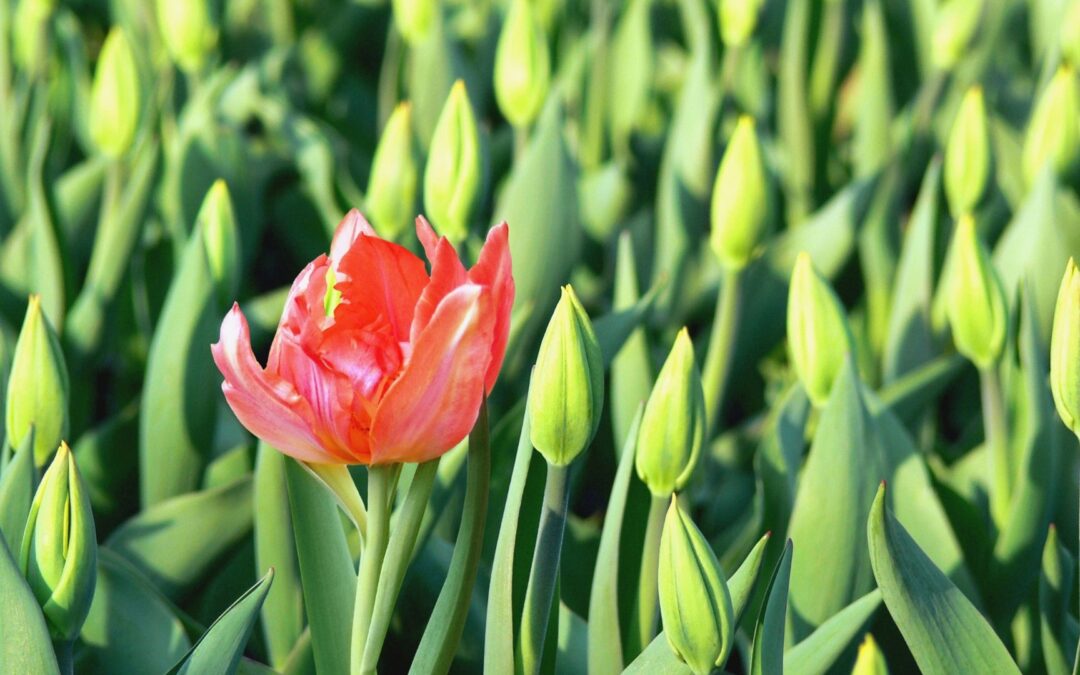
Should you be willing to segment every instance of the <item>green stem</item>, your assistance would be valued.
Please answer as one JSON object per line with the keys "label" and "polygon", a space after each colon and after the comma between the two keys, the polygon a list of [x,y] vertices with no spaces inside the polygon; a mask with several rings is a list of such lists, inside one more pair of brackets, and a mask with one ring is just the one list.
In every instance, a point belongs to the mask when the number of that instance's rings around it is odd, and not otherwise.
{"label": "green stem", "polygon": [[429,501],[440,460],[436,459],[418,465],[387,548],[375,597],[371,620],[364,647],[361,672],[366,674],[375,672],[401,587],[411,559],[414,544]]}
{"label": "green stem", "polygon": [[353,629],[351,643],[351,672],[355,675],[361,674],[364,652],[375,602],[379,579],[388,541],[390,512],[389,495],[394,472],[394,466],[370,466],[368,480],[368,537],[360,565],[354,606]]}
{"label": "green stem", "polygon": [[990,508],[993,521],[1000,529],[1006,522],[1011,494],[1011,475],[1008,446],[1008,431],[1003,390],[1000,376],[996,367],[980,369],[983,420],[989,465]]}
{"label": "green stem", "polygon": [[706,438],[711,438],[716,429],[724,401],[727,383],[734,358],[734,352],[741,311],[741,288],[742,274],[741,270],[726,270],[723,278],[716,309],[716,314],[706,356],[702,378],[706,408]]}
{"label": "green stem", "polygon": [[525,154],[527,148],[529,137],[529,129],[525,126],[514,126],[514,164],[520,164]]}
{"label": "green stem", "polygon": [[519,657],[522,671],[526,675],[535,675],[540,669],[558,572],[569,497],[568,482],[569,471],[567,466],[558,466],[548,463],[547,468],[543,510],[541,514],[523,612]]}
{"label": "green stem", "polygon": [[639,579],[637,611],[635,618],[639,652],[649,645],[656,633],[656,619],[658,608],[658,567],[660,540],[668,504],[669,496],[652,495],[643,547],[642,564]]}
{"label": "green stem", "polygon": [[55,640],[53,643],[54,650],[60,674],[63,675],[73,675],[74,671],[73,664],[73,641],[67,640]]}

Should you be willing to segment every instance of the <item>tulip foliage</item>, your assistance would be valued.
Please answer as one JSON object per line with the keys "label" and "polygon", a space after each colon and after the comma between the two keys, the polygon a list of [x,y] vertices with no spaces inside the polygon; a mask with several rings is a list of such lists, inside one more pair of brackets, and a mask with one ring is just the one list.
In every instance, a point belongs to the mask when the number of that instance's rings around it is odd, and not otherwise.
{"label": "tulip foliage", "polygon": [[0,0],[0,673],[481,674],[1077,673],[1080,669],[1080,452],[1080,0],[352,0]]}

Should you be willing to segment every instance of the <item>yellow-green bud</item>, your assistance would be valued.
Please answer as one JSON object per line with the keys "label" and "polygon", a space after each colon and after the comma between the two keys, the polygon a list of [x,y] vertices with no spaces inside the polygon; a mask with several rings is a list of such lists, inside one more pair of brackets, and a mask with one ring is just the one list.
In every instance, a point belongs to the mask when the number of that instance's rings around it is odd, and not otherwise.
{"label": "yellow-green bud", "polygon": [[986,191],[991,165],[990,142],[986,110],[982,88],[977,85],[969,88],[962,101],[953,123],[946,147],[944,159],[944,175],[945,189],[951,212],[956,216],[973,211]]}
{"label": "yellow-green bud", "polygon": [[935,65],[943,70],[950,70],[962,57],[972,40],[979,25],[983,10],[983,0],[947,0],[938,8],[932,42],[932,58]]}
{"label": "yellow-green bud", "polygon": [[871,634],[867,633],[858,650],[856,661],[852,671],[852,675],[888,675],[889,670],[884,656]]}
{"label": "yellow-green bud", "polygon": [[1053,322],[1050,359],[1050,382],[1054,400],[1060,417],[1074,433],[1080,434],[1080,273],[1074,260],[1070,258],[1059,290]]}
{"label": "yellow-green bud", "polygon": [[1050,161],[1058,175],[1065,175],[1075,166],[1080,150],[1080,109],[1075,72],[1071,66],[1061,66],[1055,74],[1038,100],[1028,125],[1023,148],[1023,167],[1029,183],[1033,184],[1043,164]]}
{"label": "yellow-green bud", "polygon": [[236,296],[238,281],[237,274],[240,262],[237,227],[232,202],[225,180],[218,179],[211,187],[204,199],[196,220],[197,225],[200,229],[211,274],[219,291],[218,296],[223,305]]}
{"label": "yellow-green bud", "polygon": [[696,675],[706,675],[724,664],[731,650],[734,634],[732,602],[723,572],[714,552],[689,516],[674,497],[667,513],[661,537],[658,567],[658,583],[659,601],[664,632],[673,652],[686,663]]}
{"label": "yellow-green bud", "polygon": [[109,156],[117,157],[126,153],[133,143],[139,124],[142,106],[139,76],[135,53],[123,30],[115,26],[107,36],[99,56],[92,88],[89,115],[89,129],[91,138],[100,151]]}
{"label": "yellow-green bud", "polygon": [[436,14],[439,10],[439,0],[392,0],[392,6],[395,25],[408,44],[415,45],[421,42],[427,37],[436,18]]}
{"label": "yellow-green bud", "polygon": [[547,96],[550,84],[550,60],[546,37],[534,14],[529,0],[513,0],[499,36],[495,60],[494,84],[497,102],[504,116],[516,127],[523,127],[532,123],[540,111]]}
{"label": "yellow-green bud", "polygon": [[734,270],[743,268],[751,259],[760,246],[768,224],[767,182],[760,146],[752,117],[742,116],[738,122],[723,156],[716,176],[711,202],[712,229],[710,239],[712,249],[724,266]]}
{"label": "yellow-green bud", "polygon": [[35,295],[30,298],[23,324],[15,347],[7,389],[6,414],[6,436],[10,445],[16,447],[33,427],[35,433],[34,454],[36,466],[43,466],[68,432],[69,381],[62,351],[56,333],[42,310],[39,297]]}
{"label": "yellow-green bud", "polygon": [[1075,68],[1080,66],[1080,0],[1071,0],[1064,12],[1060,29],[1060,36],[1059,40],[1063,60]]}
{"label": "yellow-green bud", "polygon": [[416,214],[416,200],[418,181],[418,169],[411,120],[411,105],[405,102],[398,105],[388,120],[374,154],[365,202],[367,214],[384,237],[395,238],[405,231]]}
{"label": "yellow-green bud", "polygon": [[684,487],[697,463],[704,440],[705,407],[700,375],[695,361],[694,348],[685,327],[679,333],[650,393],[641,421],[635,458],[635,465],[639,477],[655,496],[666,496]]}
{"label": "yellow-green bud", "polygon": [[590,320],[572,288],[566,285],[542,339],[530,387],[530,436],[532,444],[552,465],[565,466],[571,463],[590,443],[598,427],[603,403],[603,369],[601,351]]}
{"label": "yellow-green bud", "polygon": [[827,401],[834,383],[853,347],[853,340],[843,306],[828,281],[819,275],[807,253],[799,253],[793,272],[790,286],[787,311],[787,333],[792,362],[802,385],[815,406],[823,406]]}
{"label": "yellow-green bud", "polygon": [[40,75],[45,73],[48,60],[49,22],[55,10],[56,0],[19,0],[15,8],[11,33],[12,45],[16,64],[24,71],[32,75]]}
{"label": "yellow-green bud", "polygon": [[57,640],[72,640],[77,637],[88,613],[94,593],[97,571],[97,548],[94,522],[88,493],[77,469],[74,456],[66,444],[61,444],[50,466],[43,476],[32,503],[21,546],[21,568],[29,585],[42,608],[51,634]]}
{"label": "yellow-green bud", "polygon": [[426,213],[440,233],[456,241],[464,240],[468,232],[469,219],[480,187],[481,167],[477,123],[463,82],[459,80],[454,85],[438,119],[432,138],[424,176],[424,201]]}
{"label": "yellow-green bud", "polygon": [[755,30],[764,0],[720,0],[719,9],[719,19],[721,36],[724,43],[727,47],[738,47],[744,45],[749,39]]}
{"label": "yellow-green bud", "polygon": [[156,5],[159,32],[171,58],[183,71],[195,73],[201,70],[205,65],[217,46],[219,30],[212,12],[211,0],[157,0]]}
{"label": "yellow-green bud", "polygon": [[996,363],[1003,350],[1006,334],[1006,302],[1001,282],[993,266],[988,252],[976,230],[974,220],[968,215],[959,219],[951,245],[947,295],[947,312],[954,342],[958,351],[981,368],[988,368]]}

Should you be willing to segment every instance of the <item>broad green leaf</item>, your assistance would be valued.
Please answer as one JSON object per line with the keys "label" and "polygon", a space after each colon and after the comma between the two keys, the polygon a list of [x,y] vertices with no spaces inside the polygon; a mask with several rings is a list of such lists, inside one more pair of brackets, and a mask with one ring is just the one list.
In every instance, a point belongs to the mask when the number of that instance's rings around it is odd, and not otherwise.
{"label": "broad green leaf", "polygon": [[0,541],[6,541],[8,548],[17,550],[21,548],[24,531],[36,488],[37,477],[34,464],[33,449],[34,430],[32,426],[0,475]]}
{"label": "broad green leaf", "polygon": [[[877,0],[871,0],[863,4],[861,23],[860,48],[858,62],[859,76],[858,103],[853,132],[852,162],[856,176],[870,176],[885,167],[892,157],[891,127],[894,113],[889,47],[889,33],[881,2]],[[825,12],[845,11],[840,4],[838,11],[831,6]],[[865,273],[872,274],[871,270],[864,268]],[[842,49],[838,44],[833,49]]]}
{"label": "broad green leaf", "polygon": [[729,579],[727,584],[733,607],[733,626],[738,626],[745,611],[754,595],[755,586],[766,558],[766,547],[772,536],[768,533],[761,537],[742,563]]}
{"label": "broad green leaf", "polygon": [[808,397],[796,381],[774,403],[755,458],[755,468],[761,488],[763,509],[763,525],[779,537],[786,537],[788,525],[795,498],[797,472],[802,460],[804,444],[804,432],[811,409]]}
{"label": "broad green leaf", "polygon": [[1075,660],[1076,644],[1075,640],[1070,641],[1066,628],[1069,617],[1068,611],[1076,569],[1075,561],[1065,548],[1059,543],[1056,528],[1050,527],[1042,557],[1042,565],[1038,591],[1039,622],[1042,652],[1048,675],[1066,675],[1071,672]]}
{"label": "broad green leaf", "polygon": [[60,674],[47,626],[36,598],[24,579],[6,545],[0,540],[0,672],[11,673],[39,673],[43,675]]}
{"label": "broad green leaf", "polygon": [[[640,404],[648,398],[653,382],[652,367],[647,338],[643,326],[637,325],[610,362],[610,382],[608,407],[611,416],[616,450],[620,452],[625,447],[632,421]],[[626,311],[637,306],[641,296],[637,275],[632,235],[628,230],[619,235],[616,255],[613,306],[614,311]],[[644,4],[644,0],[639,0],[639,4]]]}
{"label": "broad green leaf", "polygon": [[914,369],[880,389],[878,395],[883,405],[887,407],[899,418],[910,425],[929,407],[952,382],[968,363],[962,356],[954,353],[937,357]]}
{"label": "broad green leaf", "polygon": [[[558,608],[557,649],[558,654],[556,663],[557,673],[571,675],[584,675],[594,672],[588,667],[587,642],[588,628],[585,620],[568,608],[565,603],[560,603]],[[615,672],[621,672],[621,667]]]}
{"label": "broad green leaf", "polygon": [[784,671],[789,675],[821,675],[829,671],[844,652],[860,638],[881,603],[881,593],[876,589],[852,603],[825,622],[806,638],[786,651],[784,657]]}
{"label": "broad green leaf", "polygon": [[1019,673],[1017,666],[987,621],[955,585],[937,568],[885,506],[885,487],[882,483],[873,504],[867,526],[871,562],[883,599],[922,672],[931,675],[965,672],[994,673]]}
{"label": "broad green leaf", "polygon": [[[138,450],[137,443],[139,402],[133,401],[116,414],[81,435],[73,447],[78,466],[88,490],[95,515],[95,521],[111,525],[117,518],[138,509],[138,495],[130,488],[138,479]],[[104,526],[98,531],[107,531]]]}
{"label": "broad green leaf", "polygon": [[58,333],[62,331],[66,310],[67,294],[66,289],[64,249],[45,187],[45,162],[51,138],[51,127],[47,119],[43,119],[36,127],[29,161],[27,181],[31,233],[30,246],[30,288],[41,296],[42,308],[52,325]]}
{"label": "broad green leaf", "polygon": [[788,540],[766,591],[765,598],[755,625],[753,640],[750,670],[751,675],[779,675],[783,673],[785,624],[792,557],[792,542]]}
{"label": "broad green leaf", "polygon": [[787,220],[790,225],[798,225],[814,209],[815,169],[816,168],[814,131],[807,88],[810,68],[808,62],[814,4],[811,0],[795,0],[785,5],[782,39],[780,43],[776,98],[778,135],[785,158],[782,175],[787,206]]}
{"label": "broad green leaf", "polygon": [[685,662],[679,659],[671,649],[665,634],[661,631],[633,662],[623,671],[625,675],[690,675],[692,672]]}

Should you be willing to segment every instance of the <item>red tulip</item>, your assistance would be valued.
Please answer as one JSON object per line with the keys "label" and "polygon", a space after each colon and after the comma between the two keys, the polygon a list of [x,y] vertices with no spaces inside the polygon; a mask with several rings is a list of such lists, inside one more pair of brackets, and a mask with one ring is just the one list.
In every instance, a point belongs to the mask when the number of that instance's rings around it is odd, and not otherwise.
{"label": "red tulip", "polygon": [[245,317],[235,304],[222,323],[219,342],[212,346],[213,357],[224,378],[222,389],[232,409],[245,428],[280,451],[305,462],[344,464],[378,464],[425,461],[442,455],[463,439],[475,423],[484,394],[490,392],[500,369],[506,348],[514,289],[506,223],[491,229],[475,266],[467,271],[447,238],[437,236],[423,216],[416,220],[417,233],[432,267],[429,275],[422,260],[398,244],[380,238],[359,212],[353,209],[339,225],[329,252],[310,263],[293,282],[264,370],[251,350],[249,329]]}

